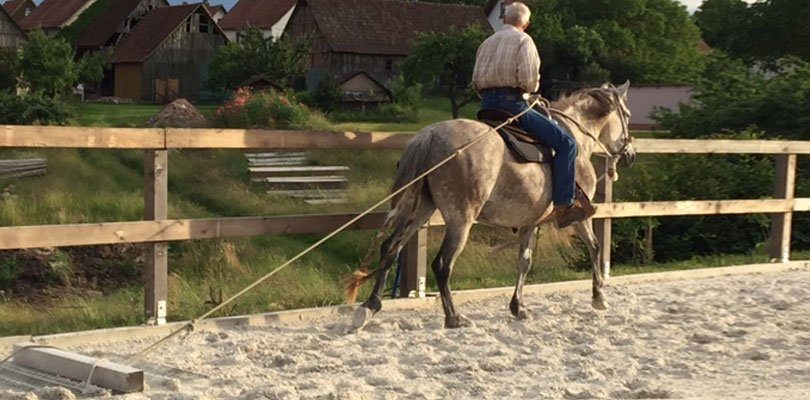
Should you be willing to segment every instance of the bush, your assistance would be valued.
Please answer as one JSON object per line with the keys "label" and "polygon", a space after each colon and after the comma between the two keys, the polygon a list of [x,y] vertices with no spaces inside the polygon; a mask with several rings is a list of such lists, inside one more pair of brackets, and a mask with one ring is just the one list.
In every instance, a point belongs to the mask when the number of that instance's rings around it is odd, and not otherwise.
{"label": "bush", "polygon": [[57,99],[45,95],[41,93],[31,93],[19,96],[8,93],[0,93],[0,124],[33,125],[66,125],[73,115],[72,111],[67,104]]}
{"label": "bush", "polygon": [[220,127],[245,129],[250,128],[284,129],[307,128],[313,113],[303,104],[297,101],[294,96],[282,94],[272,91],[264,91],[253,94],[249,88],[239,88],[233,95],[230,101],[215,111],[215,124]]}
{"label": "bush", "polygon": [[77,64],[74,60],[74,53],[73,48],[65,39],[49,37],[40,30],[34,30],[29,34],[27,42],[23,45],[18,67],[24,81],[32,91],[43,92],[50,96],[58,96],[66,94],[77,84],[79,76]]}
{"label": "bush", "polygon": [[17,50],[13,48],[6,48],[0,47],[0,92],[13,92],[17,85],[17,78],[18,74],[17,69]]}
{"label": "bush", "polygon": [[341,90],[336,80],[330,75],[326,75],[319,83],[316,89],[309,98],[310,103],[308,104],[325,112],[331,112],[336,110],[340,107],[342,98]]}

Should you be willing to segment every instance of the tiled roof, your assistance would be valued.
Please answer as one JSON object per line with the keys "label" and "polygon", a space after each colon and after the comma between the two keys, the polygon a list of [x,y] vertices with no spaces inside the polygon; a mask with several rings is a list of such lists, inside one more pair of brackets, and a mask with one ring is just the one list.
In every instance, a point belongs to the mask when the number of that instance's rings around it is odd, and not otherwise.
{"label": "tiled roof", "polygon": [[240,0],[235,5],[219,22],[221,28],[228,31],[239,30],[249,26],[265,29],[269,29],[274,25],[296,4],[296,0]]}
{"label": "tiled roof", "polygon": [[[142,0],[117,0],[113,3],[110,3],[105,10],[101,13],[78,35],[75,43],[77,47],[99,47],[105,44],[116,31],[118,26],[125,21],[128,16],[135,10]],[[164,5],[168,6],[168,2]]]}
{"label": "tiled roof", "polygon": [[58,29],[86,6],[96,0],[44,0],[40,5],[35,8],[29,15],[20,21],[20,25],[25,31],[38,28],[47,29]]}
{"label": "tiled roof", "polygon": [[390,0],[301,0],[309,5],[318,27],[331,49],[336,52],[367,54],[407,55],[411,44],[422,32],[447,32],[451,27],[464,28],[471,25],[479,25],[482,29],[491,30],[482,7],[464,5]]}

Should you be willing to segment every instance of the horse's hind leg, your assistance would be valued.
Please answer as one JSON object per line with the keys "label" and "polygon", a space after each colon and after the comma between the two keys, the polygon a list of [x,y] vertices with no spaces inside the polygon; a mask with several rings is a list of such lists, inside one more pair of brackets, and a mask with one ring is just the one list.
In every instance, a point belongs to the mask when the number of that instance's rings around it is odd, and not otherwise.
{"label": "horse's hind leg", "polygon": [[575,231],[580,238],[586,245],[589,251],[592,265],[592,305],[594,309],[603,310],[607,309],[607,304],[602,291],[604,284],[604,273],[602,270],[602,264],[600,248],[598,241],[593,231],[592,220],[590,219],[581,223],[574,224]]}
{"label": "horse's hind leg", "polygon": [[380,252],[380,261],[381,269],[376,278],[374,286],[369,297],[355,313],[352,325],[354,329],[360,329],[368,323],[372,315],[381,310],[382,306],[382,296],[390,268],[397,259],[397,255],[407,242],[430,218],[435,211],[435,207],[430,199],[423,197],[413,220],[410,224],[406,224],[405,220],[401,221],[395,226],[394,231],[381,245]]}
{"label": "horse's hind leg", "polygon": [[441,296],[445,317],[445,328],[454,328],[466,326],[471,326],[472,322],[457,313],[454,306],[449,281],[451,276],[454,263],[466,244],[472,224],[472,222],[454,223],[447,221],[445,236],[439,251],[431,266],[435,276]]}
{"label": "horse's hind leg", "polygon": [[517,264],[518,274],[518,278],[513,297],[510,303],[510,311],[518,320],[526,319],[528,315],[524,307],[522,293],[527,275],[531,268],[532,262],[532,250],[535,246],[537,235],[537,227],[525,227],[520,229],[519,234],[520,245],[519,248],[519,255]]}

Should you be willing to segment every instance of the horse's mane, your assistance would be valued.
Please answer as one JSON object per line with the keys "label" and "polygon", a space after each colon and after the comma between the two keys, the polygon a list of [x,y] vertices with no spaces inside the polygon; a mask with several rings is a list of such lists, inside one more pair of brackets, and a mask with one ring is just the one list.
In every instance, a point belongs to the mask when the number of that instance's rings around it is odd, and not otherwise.
{"label": "horse's mane", "polygon": [[552,106],[560,111],[570,107],[578,110],[582,116],[590,120],[598,120],[603,118],[615,109],[615,105],[610,94],[606,89],[600,88],[585,88],[577,91],[560,100],[553,102]]}

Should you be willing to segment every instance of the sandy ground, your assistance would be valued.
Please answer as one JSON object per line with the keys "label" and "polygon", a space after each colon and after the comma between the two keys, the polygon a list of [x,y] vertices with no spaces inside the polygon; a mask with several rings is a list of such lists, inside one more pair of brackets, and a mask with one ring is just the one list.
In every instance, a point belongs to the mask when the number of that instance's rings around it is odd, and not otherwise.
{"label": "sandy ground", "polygon": [[[363,333],[343,334],[349,318],[310,321],[305,324],[270,327],[248,327],[215,332],[197,332],[150,355],[148,364],[143,364],[149,387],[147,392],[120,397],[128,399],[332,399],[545,398],[558,399],[618,398],[795,399],[810,398],[810,270],[676,282],[610,287],[606,292],[612,308],[604,313],[590,310],[589,292],[527,296],[527,305],[533,319],[517,322],[509,316],[506,297],[462,304],[459,308],[478,325],[474,328],[444,330],[441,310],[381,312]],[[146,340],[73,348],[83,353],[112,359],[144,347]]]}

